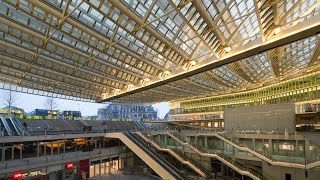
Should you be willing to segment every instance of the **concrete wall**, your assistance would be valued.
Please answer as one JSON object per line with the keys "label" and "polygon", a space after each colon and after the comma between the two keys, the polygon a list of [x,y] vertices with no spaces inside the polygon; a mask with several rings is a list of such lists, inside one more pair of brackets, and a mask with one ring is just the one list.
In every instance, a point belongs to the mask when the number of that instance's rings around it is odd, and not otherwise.
{"label": "concrete wall", "polygon": [[265,105],[248,107],[228,108],[225,109],[225,130],[276,130],[283,131],[286,127],[291,132],[295,130],[294,120],[295,116],[295,107],[293,103],[291,104],[269,104]]}

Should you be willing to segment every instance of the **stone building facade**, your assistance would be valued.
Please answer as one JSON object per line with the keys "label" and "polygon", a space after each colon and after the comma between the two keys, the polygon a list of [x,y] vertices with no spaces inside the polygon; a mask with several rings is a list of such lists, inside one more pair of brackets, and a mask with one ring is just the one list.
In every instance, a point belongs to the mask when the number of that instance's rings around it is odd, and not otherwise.
{"label": "stone building facade", "polygon": [[100,108],[98,111],[98,119],[102,120],[119,119],[129,119],[134,120],[153,119],[151,120],[157,119],[157,113],[151,105],[143,106],[144,105],[128,104],[116,104],[114,103],[105,108]]}

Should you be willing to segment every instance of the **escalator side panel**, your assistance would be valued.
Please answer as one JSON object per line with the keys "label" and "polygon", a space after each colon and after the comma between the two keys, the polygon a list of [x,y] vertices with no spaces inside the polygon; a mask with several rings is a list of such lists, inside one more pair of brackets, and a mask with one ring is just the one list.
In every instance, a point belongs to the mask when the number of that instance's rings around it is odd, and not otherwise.
{"label": "escalator side panel", "polygon": [[14,130],[12,131],[16,132],[17,135],[20,136],[22,135],[22,131],[20,129],[17,125],[13,118],[9,117],[9,120],[13,126]]}
{"label": "escalator side panel", "polygon": [[10,118],[5,118],[8,125],[12,133],[12,135],[18,135],[18,134]]}
{"label": "escalator side panel", "polygon": [[13,134],[9,126],[5,117],[3,116],[0,117],[1,119],[1,121],[6,131],[9,136],[13,135]]}
{"label": "escalator side panel", "polygon": [[155,151],[146,145],[146,142],[140,138],[140,136],[130,133],[126,133],[126,136],[136,143],[137,144],[139,144],[141,148],[143,148],[145,152],[149,154],[149,156],[153,157],[160,165],[168,171],[177,179],[182,179],[181,175],[180,177],[180,172],[170,163],[164,158]]}
{"label": "escalator side panel", "polygon": [[163,179],[167,179],[170,180],[177,179],[173,176],[172,176],[170,172],[169,172],[165,169],[151,157],[140,147],[133,141],[124,134],[119,132],[117,133],[107,133],[104,137],[120,139],[125,145],[129,148],[139,157],[151,168]]}

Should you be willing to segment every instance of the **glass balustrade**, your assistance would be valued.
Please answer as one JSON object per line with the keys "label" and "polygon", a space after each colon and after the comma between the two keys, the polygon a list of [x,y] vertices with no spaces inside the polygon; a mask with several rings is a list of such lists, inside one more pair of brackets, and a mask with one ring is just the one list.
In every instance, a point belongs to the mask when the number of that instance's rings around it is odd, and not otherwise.
{"label": "glass balustrade", "polygon": [[[252,131],[249,130],[245,132],[226,131],[222,131],[218,132],[214,130],[206,129],[189,129],[181,130],[180,133],[174,130],[166,129],[158,129],[158,131],[171,133],[171,134],[184,143],[188,143],[192,145],[203,152],[210,153],[218,153],[238,155],[247,156],[254,156],[246,151],[242,151],[234,147],[223,140],[219,138],[218,139],[212,138],[218,135],[228,140],[241,147],[245,147],[273,161],[278,162],[285,162],[301,164],[308,164],[315,163],[320,161],[320,146],[316,144],[312,143],[301,135],[289,134],[290,138],[287,140],[285,140],[285,136],[283,132],[263,132],[258,130]],[[277,136],[274,138],[264,139],[240,138],[239,135],[255,135],[253,134],[262,135],[272,135]],[[200,135],[207,135],[208,138],[207,143],[206,147],[204,141],[200,137],[205,137]],[[198,135],[198,140],[199,141],[195,142],[193,133],[194,134]],[[192,133],[189,137],[184,136],[187,133]]]}
{"label": "glass balustrade", "polygon": [[[262,177],[261,172],[259,169],[255,169],[255,172],[254,170],[239,163],[233,158],[231,158],[232,156],[237,155],[247,155],[252,156],[251,154],[241,151],[229,145],[228,147],[219,148],[210,146],[205,147],[201,141],[193,142],[195,141],[190,141],[189,144],[200,152],[210,154],[214,154],[218,156],[231,164],[240,170],[245,171],[247,171],[257,177]],[[180,136],[178,137],[174,136],[183,142],[187,142],[187,140],[181,134],[177,134]],[[193,149],[189,148],[186,146],[184,146],[184,150],[187,151],[193,151],[191,152],[198,154]],[[180,143],[173,138],[169,138],[170,136],[166,137],[170,139],[172,139],[176,143],[179,148],[180,144]],[[174,135],[178,133],[170,133]],[[154,138],[158,140],[160,139],[158,138]],[[219,140],[220,142],[221,144],[221,140]],[[165,144],[164,142],[161,143]]]}

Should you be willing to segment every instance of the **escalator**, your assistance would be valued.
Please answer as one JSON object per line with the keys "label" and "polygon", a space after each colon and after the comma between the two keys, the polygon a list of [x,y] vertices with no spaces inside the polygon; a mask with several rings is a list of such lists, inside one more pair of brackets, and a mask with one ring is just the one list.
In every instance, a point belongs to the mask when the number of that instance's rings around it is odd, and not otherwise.
{"label": "escalator", "polygon": [[150,143],[154,146],[153,147],[157,148],[157,150],[166,152],[168,153],[175,158],[181,163],[187,166],[197,173],[202,177],[207,178],[211,176],[210,172],[208,172],[199,164],[195,162],[190,158],[186,157],[184,154],[179,151],[175,149],[171,149],[169,148],[164,144],[158,141],[150,136],[148,136],[144,133],[138,132],[135,134],[137,134],[145,141]]}
{"label": "escalator", "polygon": [[3,130],[5,135],[10,136],[14,135],[13,134],[13,132],[12,132],[10,127],[8,123],[6,118],[3,116],[0,117],[1,119],[1,127],[4,127],[0,129]]}
{"label": "escalator", "polygon": [[2,124],[2,120],[0,120],[0,136],[8,136],[8,134],[3,123]]}
{"label": "escalator", "polygon": [[12,132],[12,134],[13,136],[18,135],[22,135],[20,133],[15,126],[15,124],[11,118],[5,118],[7,123],[10,128]]}
{"label": "escalator", "polygon": [[124,133],[127,137],[142,149],[146,153],[151,157],[160,165],[165,169],[176,179],[184,179],[180,174],[179,170],[170,163],[163,157],[160,155],[154,150],[149,147],[139,135],[128,132],[126,133]]}
{"label": "escalator", "polygon": [[30,135],[30,134],[26,129],[20,122],[20,121],[11,117],[7,118],[3,116],[1,116],[0,126],[2,131],[4,131],[4,136],[15,136]]}
{"label": "escalator", "polygon": [[21,135],[25,135],[30,136],[30,134],[26,128],[27,127],[24,127],[18,119],[12,118],[13,122],[15,123],[17,128],[18,128],[21,133]]}
{"label": "escalator", "polygon": [[144,130],[145,129],[145,125],[140,121],[134,121],[134,122],[139,129],[140,130]]}
{"label": "escalator", "polygon": [[119,139],[134,153],[150,167],[154,171],[163,179],[171,180],[176,179],[185,179],[181,177],[181,176],[173,166],[158,154],[152,150],[147,146],[145,142],[141,142],[136,136],[138,136],[131,133],[114,132],[116,133],[106,133],[104,137],[109,138]]}

